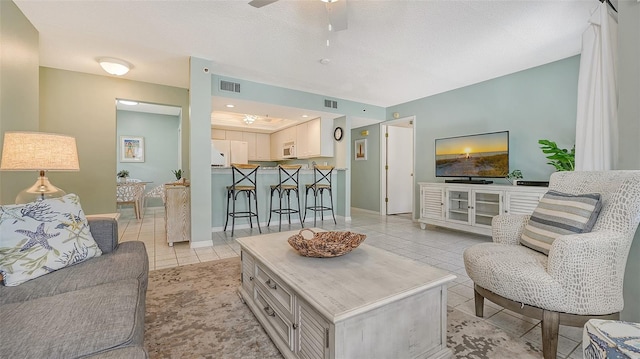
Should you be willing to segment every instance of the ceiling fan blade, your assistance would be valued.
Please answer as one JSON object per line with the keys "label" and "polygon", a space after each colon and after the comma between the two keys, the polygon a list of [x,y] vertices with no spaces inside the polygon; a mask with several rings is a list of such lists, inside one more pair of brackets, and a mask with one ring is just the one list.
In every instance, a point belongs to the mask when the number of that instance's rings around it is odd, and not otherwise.
{"label": "ceiling fan blade", "polygon": [[333,31],[339,31],[347,29],[347,0],[342,0],[326,3],[326,7],[330,23]]}
{"label": "ceiling fan blade", "polygon": [[252,7],[260,8],[264,6],[268,5],[277,1],[279,0],[253,0],[249,2],[249,5],[254,6]]}

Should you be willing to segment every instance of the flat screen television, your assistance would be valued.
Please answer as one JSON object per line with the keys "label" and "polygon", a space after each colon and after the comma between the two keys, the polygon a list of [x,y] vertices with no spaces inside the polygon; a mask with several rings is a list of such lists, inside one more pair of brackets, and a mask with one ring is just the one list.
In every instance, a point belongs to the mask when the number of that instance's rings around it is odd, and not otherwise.
{"label": "flat screen television", "polygon": [[435,139],[436,177],[467,177],[467,179],[445,181],[447,182],[480,183],[492,183],[492,181],[482,180],[473,180],[473,178],[505,178],[509,172],[509,131],[500,132],[486,133],[439,139]]}

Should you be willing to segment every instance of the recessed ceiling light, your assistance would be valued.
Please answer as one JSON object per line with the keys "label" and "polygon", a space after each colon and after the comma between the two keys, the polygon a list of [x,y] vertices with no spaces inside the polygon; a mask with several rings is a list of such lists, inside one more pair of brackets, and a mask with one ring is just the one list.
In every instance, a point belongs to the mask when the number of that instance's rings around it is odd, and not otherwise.
{"label": "recessed ceiling light", "polygon": [[309,116],[307,115],[302,115],[303,118],[307,118]]}
{"label": "recessed ceiling light", "polygon": [[232,104],[227,104],[226,107],[229,108],[233,108],[236,107]]}
{"label": "recessed ceiling light", "polygon": [[138,105],[138,102],[134,101],[126,100],[118,100],[119,103],[124,105],[135,106],[133,105]]}
{"label": "recessed ceiling light", "polygon": [[98,61],[102,68],[108,73],[113,75],[120,76],[125,74],[129,71],[132,66],[125,61],[119,59],[113,58],[99,58]]}
{"label": "recessed ceiling light", "polygon": [[319,60],[320,63],[324,65],[326,65],[330,63],[331,61],[331,60],[327,58],[323,58]]}

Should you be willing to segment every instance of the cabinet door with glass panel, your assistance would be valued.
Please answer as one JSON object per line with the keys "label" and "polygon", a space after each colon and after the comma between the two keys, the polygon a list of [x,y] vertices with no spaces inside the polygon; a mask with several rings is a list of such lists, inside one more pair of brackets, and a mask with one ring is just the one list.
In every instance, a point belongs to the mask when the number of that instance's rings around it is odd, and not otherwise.
{"label": "cabinet door with glass panel", "polygon": [[497,215],[503,213],[503,192],[499,191],[493,191],[475,190],[471,192],[473,196],[471,204],[473,216],[473,226],[491,227],[492,218]]}
{"label": "cabinet door with glass panel", "polygon": [[446,188],[446,220],[452,222],[456,222],[464,224],[471,224],[471,218],[470,214],[471,206],[472,191],[468,189],[456,189]]}

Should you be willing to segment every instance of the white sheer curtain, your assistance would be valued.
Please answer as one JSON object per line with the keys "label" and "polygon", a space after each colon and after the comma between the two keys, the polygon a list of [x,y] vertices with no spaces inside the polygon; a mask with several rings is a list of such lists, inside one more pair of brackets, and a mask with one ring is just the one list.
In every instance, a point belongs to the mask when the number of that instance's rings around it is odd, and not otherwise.
{"label": "white sheer curtain", "polygon": [[592,15],[589,21],[589,26],[583,34],[578,86],[578,94],[576,132],[576,170],[612,170],[616,165],[618,154],[618,136],[617,113],[618,98],[617,79],[617,21],[608,13],[608,4],[602,3]]}

